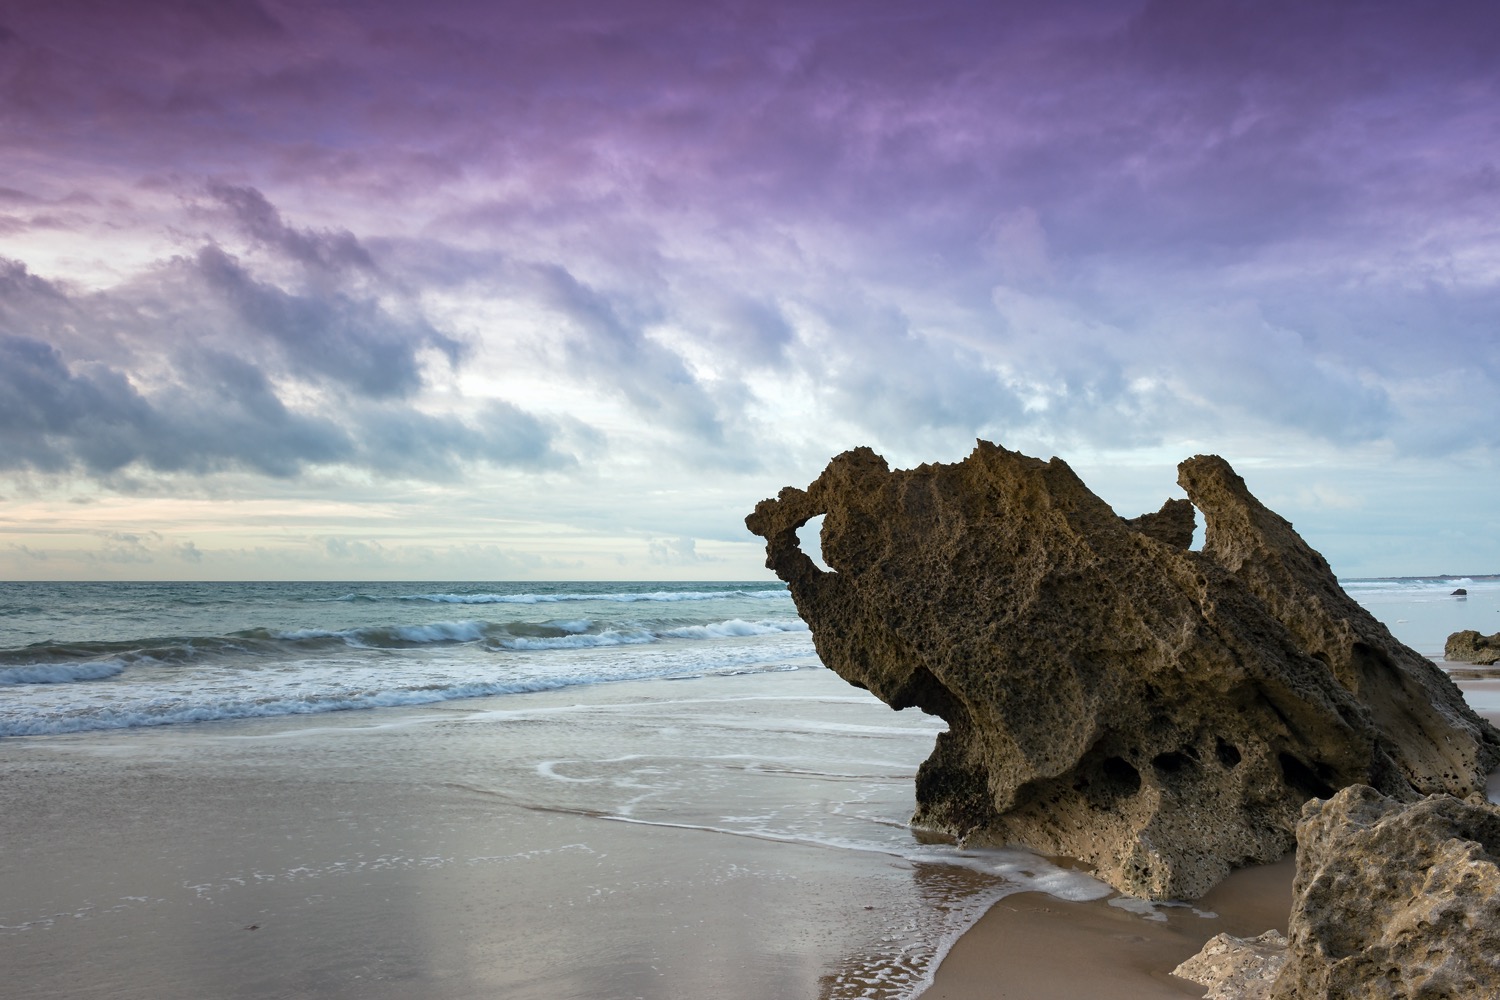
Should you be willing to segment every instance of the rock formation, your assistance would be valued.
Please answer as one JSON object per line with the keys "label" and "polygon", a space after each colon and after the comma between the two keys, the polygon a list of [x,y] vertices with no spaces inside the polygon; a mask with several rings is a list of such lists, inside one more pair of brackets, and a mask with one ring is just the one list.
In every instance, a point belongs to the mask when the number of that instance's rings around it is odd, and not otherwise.
{"label": "rock formation", "polygon": [[1255,938],[1247,939],[1221,933],[1211,939],[1200,952],[1173,970],[1173,975],[1210,987],[1203,1000],[1271,1000],[1273,986],[1288,959],[1288,941],[1279,931],[1271,930]]}
{"label": "rock formation", "polygon": [[1326,802],[1308,802],[1298,829],[1298,855],[1294,905],[1290,921],[1290,957],[1270,995],[1276,1000],[1411,1000],[1500,997],[1500,808],[1441,794],[1403,805],[1365,786],[1351,786]]}
{"label": "rock formation", "polygon": [[[1500,733],[1469,711],[1457,689],[1430,661],[1404,646],[1339,588],[1326,562],[1281,518],[1259,503],[1223,459],[1200,455],[1179,466],[1188,501],[1170,500],[1156,513],[1125,521],[1089,490],[1062,460],[1040,461],[981,441],[967,460],[897,472],[864,447],[839,455],[807,490],[788,488],[758,506],[746,524],[767,541],[768,565],[787,583],[825,664],[897,709],[915,705],[949,723],[918,775],[915,824],[979,844],[1020,843],[1040,852],[1082,858],[1121,891],[1152,899],[1197,898],[1235,865],[1276,860],[1289,850],[1302,802],[1362,782],[1405,801],[1436,790],[1468,796],[1500,760]],[[821,571],[799,547],[797,529],[824,514],[821,543],[830,571]],[[1194,507],[1207,519],[1203,552],[1190,551]]]}
{"label": "rock formation", "polygon": [[1470,663],[1480,665],[1490,665],[1500,662],[1500,633],[1489,636],[1485,636],[1474,630],[1464,630],[1451,634],[1445,642],[1444,658],[1449,661]]}

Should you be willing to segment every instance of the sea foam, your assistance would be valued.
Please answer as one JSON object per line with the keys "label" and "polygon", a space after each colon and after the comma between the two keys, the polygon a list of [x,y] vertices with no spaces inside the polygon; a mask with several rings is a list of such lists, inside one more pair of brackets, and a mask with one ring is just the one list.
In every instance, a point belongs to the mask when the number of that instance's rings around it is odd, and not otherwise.
{"label": "sea foam", "polygon": [[741,619],[733,619],[713,624],[685,626],[663,630],[660,635],[664,637],[696,639],[706,639],[759,636],[788,632],[808,632],[808,626],[799,619],[792,621],[775,621],[767,620],[748,622]]}
{"label": "sea foam", "polygon": [[633,603],[648,602],[663,602],[670,603],[721,600],[732,598],[759,600],[790,600],[789,592],[783,589],[773,590],[735,591],[663,591],[644,593],[625,592],[603,593],[531,593],[515,594],[483,593],[469,594],[439,593],[404,595],[399,600],[460,604],[535,604],[579,602]]}
{"label": "sea foam", "polygon": [[0,667],[0,686],[7,686],[27,684],[59,684],[79,681],[100,680],[116,676],[124,671],[126,663],[118,659],[70,663],[31,664],[9,667]]}

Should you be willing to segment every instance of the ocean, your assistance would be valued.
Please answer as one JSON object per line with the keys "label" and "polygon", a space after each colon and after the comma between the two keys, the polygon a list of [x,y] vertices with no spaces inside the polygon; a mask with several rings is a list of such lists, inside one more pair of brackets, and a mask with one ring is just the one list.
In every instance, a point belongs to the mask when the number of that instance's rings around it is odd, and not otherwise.
{"label": "ocean", "polygon": [[620,681],[790,670],[817,664],[810,635],[780,584],[647,584],[0,583],[0,736],[33,735],[428,704],[452,699],[515,694]]}
{"label": "ocean", "polygon": [[[0,970],[28,996],[466,996],[910,998],[920,994],[950,943],[996,901],[1025,889],[1081,901],[1115,895],[1084,872],[1021,851],[969,850],[910,831],[914,774],[944,724],[911,709],[897,714],[824,669],[785,589],[777,583],[2,583],[0,590]],[[1500,578],[1347,580],[1344,587],[1414,649],[1440,659],[1444,637],[1458,628],[1500,629]],[[1161,908],[1117,897],[1110,903],[1153,920]]]}

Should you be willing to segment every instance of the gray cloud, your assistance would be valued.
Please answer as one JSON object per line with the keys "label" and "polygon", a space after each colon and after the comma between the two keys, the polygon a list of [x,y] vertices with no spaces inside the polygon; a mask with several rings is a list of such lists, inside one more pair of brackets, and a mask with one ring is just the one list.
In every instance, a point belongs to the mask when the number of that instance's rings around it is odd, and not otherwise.
{"label": "gray cloud", "polygon": [[881,441],[910,446],[931,438],[935,432],[971,436],[982,431],[993,433],[1012,426],[1023,411],[1022,404],[993,362],[972,348],[912,329],[910,319],[892,307],[855,301],[827,317],[835,336],[811,340],[797,359],[840,418],[877,435]]}
{"label": "gray cloud", "polygon": [[218,180],[211,180],[206,187],[208,194],[228,211],[241,230],[256,241],[307,268],[333,275],[351,271],[378,274],[379,270],[369,253],[348,229],[320,232],[288,226],[279,212],[260,191],[252,187],[232,185]]}
{"label": "gray cloud", "polygon": [[454,364],[461,358],[455,342],[419,316],[399,320],[381,307],[375,290],[360,298],[341,291],[292,293],[257,277],[225,252],[212,245],[107,292],[82,293],[41,279],[14,262],[0,262],[0,468],[54,473],[78,470],[100,478],[133,469],[201,475],[240,468],[280,479],[299,475],[310,466],[350,466],[389,476],[448,479],[460,477],[470,462],[529,469],[563,467],[574,460],[557,447],[562,428],[497,399],[470,418],[430,415],[402,401],[423,386],[420,352],[433,347]]}
{"label": "gray cloud", "polygon": [[431,346],[453,363],[462,353],[456,341],[439,333],[419,317],[403,318],[392,315],[373,296],[354,296],[342,290],[328,290],[321,294],[289,292],[269,282],[257,281],[234,257],[211,245],[200,250],[191,261],[179,261],[211,301],[224,307],[243,330],[270,340],[278,348],[296,376],[339,382],[361,395],[380,398],[407,396],[421,386],[420,351]]}
{"label": "gray cloud", "polygon": [[696,541],[693,537],[680,536],[674,538],[652,539],[648,540],[648,559],[651,564],[665,566],[688,566],[723,561],[719,558],[698,553],[696,549]]}
{"label": "gray cloud", "polygon": [[194,367],[190,387],[172,386],[151,400],[140,393],[123,373],[99,364],[69,365],[57,349],[35,340],[11,336],[0,337],[0,468],[58,472],[78,468],[95,475],[113,474],[135,463],[159,471],[207,472],[240,466],[276,477],[296,474],[305,463],[338,461],[350,453],[351,445],[344,433],[329,420],[292,413],[277,397],[262,373],[236,358],[205,354]]}
{"label": "gray cloud", "polygon": [[538,295],[573,325],[573,335],[565,340],[569,364],[574,371],[625,397],[645,418],[711,444],[722,444],[726,438],[723,411],[733,405],[734,386],[717,386],[712,394],[693,374],[679,355],[644,335],[644,321],[660,314],[634,305],[635,316],[621,315],[631,304],[611,298],[580,281],[564,267],[539,264],[531,269]]}
{"label": "gray cloud", "polygon": [[264,373],[239,358],[205,351],[184,359],[177,373],[181,380],[146,397],[122,373],[98,364],[69,365],[55,348],[34,340],[0,336],[0,468],[60,472],[78,469],[100,477],[136,466],[155,471],[205,474],[228,469],[247,469],[280,479],[297,475],[310,465],[348,465],[391,476],[446,480],[460,477],[467,463],[482,462],[505,467],[548,468],[568,466],[574,459],[555,447],[559,428],[500,400],[486,405],[472,422],[449,416],[433,416],[392,404],[366,405],[340,414],[296,411],[283,402]]}
{"label": "gray cloud", "polygon": [[500,466],[534,469],[562,468],[575,464],[574,457],[557,449],[558,427],[503,401],[490,401],[470,420],[421,413],[413,410],[387,407],[362,411],[359,422],[362,431],[360,464],[386,474],[433,480],[458,479],[465,465],[478,460]]}

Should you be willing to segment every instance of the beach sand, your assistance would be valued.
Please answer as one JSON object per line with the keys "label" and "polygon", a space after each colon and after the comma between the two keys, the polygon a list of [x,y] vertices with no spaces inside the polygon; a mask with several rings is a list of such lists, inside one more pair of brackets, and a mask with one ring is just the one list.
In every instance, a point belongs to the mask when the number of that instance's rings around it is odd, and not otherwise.
{"label": "beach sand", "polygon": [[1292,898],[1293,858],[1275,864],[1235,872],[1192,907],[1160,908],[1161,921],[1148,920],[1104,901],[1070,903],[1032,892],[1011,896],[999,902],[951,948],[924,1000],[1093,1000],[1160,1000],[1205,996],[1205,988],[1170,975],[1170,971],[1219,932],[1252,937],[1272,928],[1285,932]]}
{"label": "beach sand", "polygon": [[[597,686],[594,690],[451,702],[442,706],[4,741],[0,752],[0,995],[34,998],[514,998],[775,1000],[910,997],[921,987],[934,953],[963,929],[923,996],[929,1000],[1202,997],[1204,990],[1169,973],[1217,932],[1251,935],[1287,925],[1293,862],[1237,872],[1193,907],[1156,907],[1154,920],[1106,899],[1074,903],[1033,891],[1002,896],[1014,882],[994,870],[1000,855],[979,855],[968,868],[935,845],[930,859],[905,827],[915,765],[931,748],[930,723],[848,700],[849,688],[824,670],[787,675]],[[755,755],[770,733],[786,760]],[[830,759],[853,733],[861,734],[851,759]]]}
{"label": "beach sand", "polygon": [[906,828],[915,766],[930,749],[936,723],[915,713],[898,714],[820,670],[666,682],[623,683],[426,707],[14,739],[0,742],[0,995],[30,998],[523,998],[828,998],[912,995],[940,944],[977,919],[1004,881],[995,874],[920,858],[925,849]]}

